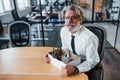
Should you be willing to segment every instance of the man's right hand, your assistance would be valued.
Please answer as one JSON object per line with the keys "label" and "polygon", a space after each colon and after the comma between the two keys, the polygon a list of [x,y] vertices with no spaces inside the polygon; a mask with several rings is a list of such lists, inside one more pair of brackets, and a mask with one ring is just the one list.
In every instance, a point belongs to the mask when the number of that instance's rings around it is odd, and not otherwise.
{"label": "man's right hand", "polygon": [[48,64],[50,62],[50,58],[49,58],[47,53],[44,57],[44,59]]}

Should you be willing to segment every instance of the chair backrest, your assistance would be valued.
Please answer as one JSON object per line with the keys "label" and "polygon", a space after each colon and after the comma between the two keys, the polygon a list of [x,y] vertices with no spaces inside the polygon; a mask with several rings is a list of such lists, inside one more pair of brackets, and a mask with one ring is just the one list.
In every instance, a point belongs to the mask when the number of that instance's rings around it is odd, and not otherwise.
{"label": "chair backrest", "polygon": [[83,24],[83,26],[90,30],[92,32],[98,37],[99,41],[98,49],[98,53],[100,57],[100,61],[102,61],[104,54],[104,53],[106,46],[106,41],[107,35],[105,29],[101,26],[93,24]]}
{"label": "chair backrest", "polygon": [[14,8],[11,12],[12,16],[15,21],[20,19],[16,10]]}
{"label": "chair backrest", "polygon": [[3,32],[3,28],[1,20],[0,21],[0,34],[4,33]]}
{"label": "chair backrest", "polygon": [[11,47],[17,47],[30,46],[31,44],[31,35],[30,28],[30,24],[26,23],[28,22],[22,21],[17,21],[10,23],[8,26],[9,29],[8,29],[10,41]]}

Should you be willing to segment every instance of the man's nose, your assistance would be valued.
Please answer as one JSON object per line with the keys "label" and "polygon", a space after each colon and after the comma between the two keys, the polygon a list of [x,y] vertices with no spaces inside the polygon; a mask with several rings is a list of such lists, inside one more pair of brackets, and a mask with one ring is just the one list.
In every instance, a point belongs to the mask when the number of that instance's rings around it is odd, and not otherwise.
{"label": "man's nose", "polygon": [[68,20],[68,23],[72,23],[73,21],[74,20],[70,17]]}

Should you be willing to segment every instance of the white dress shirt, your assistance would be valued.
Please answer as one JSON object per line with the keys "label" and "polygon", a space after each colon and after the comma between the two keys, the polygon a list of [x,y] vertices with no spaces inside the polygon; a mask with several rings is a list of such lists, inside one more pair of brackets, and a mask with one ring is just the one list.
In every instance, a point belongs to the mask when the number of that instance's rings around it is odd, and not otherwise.
{"label": "white dress shirt", "polygon": [[[75,46],[75,50],[78,56],[80,56],[83,61],[82,63],[77,66],[76,66],[79,70],[79,72],[86,72],[90,70],[90,69],[95,67],[99,61],[100,60],[99,57],[97,49],[98,49],[98,44],[99,42],[97,36],[95,35],[90,31],[86,28],[80,25],[80,26],[77,32],[73,34],[75,36],[74,40],[75,44],[74,42]],[[70,50],[71,53],[74,53],[72,52],[71,43],[71,37],[72,39],[71,35],[72,35],[68,28],[68,26],[67,28],[66,26],[62,28],[61,31],[60,35],[61,37],[62,45],[62,49],[65,50],[67,49]]]}

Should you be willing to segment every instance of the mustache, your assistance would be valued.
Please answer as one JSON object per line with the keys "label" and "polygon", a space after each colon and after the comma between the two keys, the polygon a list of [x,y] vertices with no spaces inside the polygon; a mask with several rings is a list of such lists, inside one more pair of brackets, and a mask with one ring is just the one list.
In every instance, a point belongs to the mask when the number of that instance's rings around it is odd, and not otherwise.
{"label": "mustache", "polygon": [[75,26],[75,24],[73,28],[73,26],[67,26],[67,28],[68,28],[70,32],[76,32],[78,30],[79,26]]}
{"label": "mustache", "polygon": [[76,26],[76,24],[64,24],[67,26],[71,26],[72,27]]}

